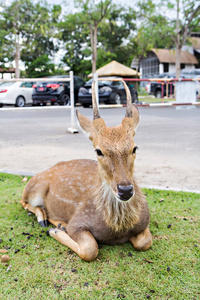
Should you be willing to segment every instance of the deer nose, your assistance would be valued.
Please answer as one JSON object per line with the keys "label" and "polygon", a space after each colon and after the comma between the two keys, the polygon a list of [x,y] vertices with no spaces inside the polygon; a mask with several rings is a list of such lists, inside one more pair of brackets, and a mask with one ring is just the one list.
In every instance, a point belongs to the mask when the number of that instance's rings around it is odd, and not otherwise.
{"label": "deer nose", "polygon": [[126,185],[128,186],[122,185],[117,185],[118,195],[120,198],[120,200],[125,201],[129,200],[133,195],[134,193],[133,189],[133,185]]}

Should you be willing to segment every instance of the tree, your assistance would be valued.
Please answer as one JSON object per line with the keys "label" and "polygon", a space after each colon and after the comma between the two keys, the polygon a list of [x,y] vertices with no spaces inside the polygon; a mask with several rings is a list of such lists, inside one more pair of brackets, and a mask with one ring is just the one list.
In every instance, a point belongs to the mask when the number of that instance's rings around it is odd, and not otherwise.
{"label": "tree", "polygon": [[101,66],[104,64],[109,62],[114,59],[123,64],[130,66],[134,54],[133,43],[130,43],[130,39],[133,38],[136,27],[135,22],[136,24],[136,11],[129,7],[123,7],[120,5],[115,5],[115,4],[110,7],[108,18],[104,18],[99,27],[99,33],[98,38],[100,45],[98,51],[97,66]]}
{"label": "tree", "polygon": [[[31,0],[15,0],[8,6],[3,6],[3,9],[1,13],[1,43],[5,45],[4,49],[5,53],[10,55],[10,60],[15,59],[15,74],[16,78],[20,78],[19,63],[20,59],[25,62],[26,67],[28,68],[31,63],[41,55],[52,55],[57,48],[55,47],[53,39],[54,35],[54,24],[57,20],[61,11],[61,7],[57,5],[53,6],[53,9],[48,8],[46,4],[42,5],[38,3],[33,4]],[[3,29],[5,34],[2,34]]]}
{"label": "tree", "polygon": [[[30,74],[33,65],[37,65],[38,57],[42,57],[48,56],[49,61],[58,50],[59,48],[58,34],[57,27],[58,21],[61,13],[61,9],[60,5],[55,5],[52,7],[47,7],[46,4],[41,5],[39,2],[35,6],[33,17],[34,21],[31,25],[30,31],[28,31],[24,40],[25,45],[22,49],[21,53],[21,57],[25,64],[26,68],[28,74]],[[36,60],[36,63],[33,62]]]}
{"label": "tree", "polygon": [[137,24],[137,28],[135,32],[135,36],[130,40],[134,45],[133,53],[134,51],[134,56],[140,59],[141,57],[146,56],[147,52],[151,51],[153,47],[154,48],[174,48],[174,41],[172,40],[173,28],[169,23],[167,17],[164,15],[159,2],[154,2],[147,0],[143,0],[138,2],[139,12],[138,10],[137,17],[138,20]]}
{"label": "tree", "polygon": [[104,18],[105,18],[108,13],[108,9],[110,5],[112,0],[100,0],[97,4],[95,0],[76,0],[76,3],[77,7],[81,7],[82,14],[80,14],[81,20],[85,25],[89,27],[90,31],[90,39],[92,51],[92,73],[96,73],[97,50],[97,30],[99,25],[103,19]]}
{"label": "tree", "polygon": [[195,17],[197,17],[200,10],[200,4],[196,4],[195,6],[195,2],[188,0],[182,0],[182,13],[183,17],[181,21],[180,18],[180,0],[176,0],[176,15],[177,13],[176,20],[176,34],[174,38],[176,47],[176,78],[180,78],[180,58],[181,50],[187,39],[189,35],[190,29],[194,27],[195,21]]}
{"label": "tree", "polygon": [[26,75],[31,78],[34,78],[48,76],[53,74],[55,70],[55,66],[50,60],[48,56],[48,55],[43,54],[45,55],[41,55],[31,62],[27,71],[26,70]]}
{"label": "tree", "polygon": [[[98,42],[97,43],[97,52],[96,65],[98,68],[111,61],[114,59],[129,66],[133,57],[134,51],[132,43],[129,43],[129,39],[133,37],[133,33],[135,29],[135,25],[136,15],[134,10],[130,8],[125,8],[118,5],[110,5],[106,15],[100,23],[99,23],[97,35]],[[65,20],[60,23],[58,28],[61,35],[60,37],[65,43],[66,51],[63,60],[75,73],[81,75],[91,73],[91,60],[92,52],[89,27],[85,22],[85,12],[81,11],[76,13],[65,16]]]}
{"label": "tree", "polygon": [[[176,77],[179,78],[180,74],[180,56],[181,50],[183,46],[187,41],[191,31],[195,31],[197,28],[200,29],[198,12],[200,11],[200,5],[197,3],[200,1],[182,0],[162,0],[153,2],[149,0],[142,0],[138,2],[139,8],[139,12],[140,11],[138,16],[140,20],[138,28],[138,32],[136,38],[137,47],[140,54],[144,55],[145,53],[153,48],[172,48],[176,47]],[[176,15],[173,13],[176,12]]]}
{"label": "tree", "polygon": [[[20,1],[16,0],[9,6],[3,6],[3,11],[1,11],[1,30],[5,30],[4,31],[5,36],[1,36],[1,41],[6,47],[5,46],[6,54],[11,53],[10,59],[12,57],[15,61],[15,72],[16,78],[20,77],[19,71],[20,49],[20,38],[22,38],[23,37],[22,32],[24,28],[26,25],[27,20],[25,17],[24,11],[24,7],[27,3],[23,1],[19,0]],[[21,20],[22,19],[23,19],[24,17],[24,21],[23,26]],[[19,16],[21,15],[21,19]]]}
{"label": "tree", "polygon": [[81,21],[82,18],[78,12],[74,14],[70,14],[64,17],[64,19],[58,25],[58,30],[60,34],[59,39],[64,42],[65,46],[65,53],[62,60],[72,71],[78,75],[85,73],[89,73],[91,68],[91,52],[89,43],[90,41],[89,34],[89,30],[87,26]]}

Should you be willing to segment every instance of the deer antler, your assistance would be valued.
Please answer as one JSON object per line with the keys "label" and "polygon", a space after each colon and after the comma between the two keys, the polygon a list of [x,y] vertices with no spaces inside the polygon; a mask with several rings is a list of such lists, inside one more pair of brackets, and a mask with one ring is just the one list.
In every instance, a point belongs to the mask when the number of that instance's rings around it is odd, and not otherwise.
{"label": "deer antler", "polygon": [[132,99],[130,91],[126,83],[122,80],[126,93],[127,103],[126,113],[126,117],[133,117],[132,110]]}
{"label": "deer antler", "polygon": [[96,119],[101,118],[100,115],[96,99],[95,88],[95,81],[93,81],[92,86],[92,96],[93,112],[93,119]]}

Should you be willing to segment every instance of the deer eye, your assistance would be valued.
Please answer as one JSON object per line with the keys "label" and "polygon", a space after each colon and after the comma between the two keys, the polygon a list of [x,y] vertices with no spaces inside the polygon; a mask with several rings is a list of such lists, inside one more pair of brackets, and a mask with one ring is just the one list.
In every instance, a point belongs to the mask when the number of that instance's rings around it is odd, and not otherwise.
{"label": "deer eye", "polygon": [[139,148],[136,146],[133,148],[132,154],[135,154],[137,149]]}
{"label": "deer eye", "polygon": [[98,156],[104,156],[101,150],[99,149],[97,149],[95,150]]}

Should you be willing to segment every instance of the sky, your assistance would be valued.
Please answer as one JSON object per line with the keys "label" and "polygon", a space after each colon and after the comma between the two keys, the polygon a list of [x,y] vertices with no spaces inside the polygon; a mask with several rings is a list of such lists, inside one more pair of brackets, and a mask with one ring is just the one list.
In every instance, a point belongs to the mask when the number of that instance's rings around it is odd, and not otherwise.
{"label": "sky", "polygon": [[[73,7],[74,1],[72,0],[73,1],[67,0],[46,0],[47,3],[52,4],[63,4],[63,7],[65,2],[66,4],[66,6],[74,8]],[[134,5],[134,0],[113,0],[114,3],[119,4],[132,6]],[[12,2],[14,0],[0,0],[0,4],[2,2],[6,4],[8,4]],[[31,0],[34,2],[38,2],[40,0]]]}
{"label": "sky", "polygon": [[[46,0],[48,3],[53,4],[61,4],[64,10],[64,6],[65,6],[70,9],[73,9],[74,5],[74,1],[72,0],[73,1],[67,0]],[[114,3],[118,4],[122,4],[124,7],[124,5],[133,6],[135,1],[133,0],[113,0]],[[32,1],[36,1],[38,0],[34,0]],[[9,1],[11,0],[7,0]]]}

